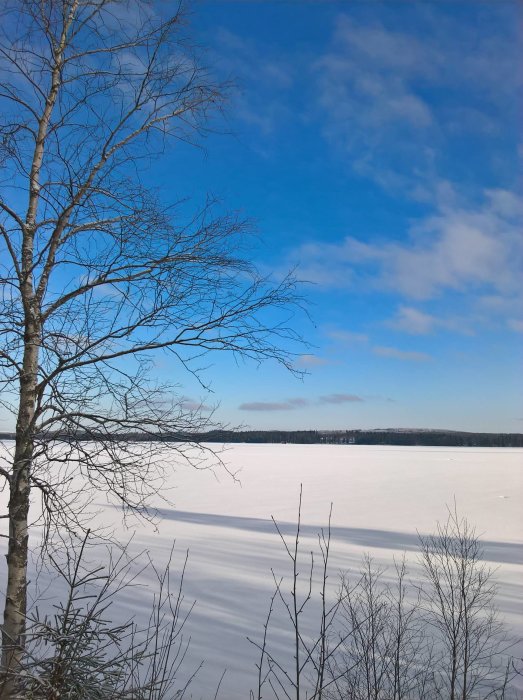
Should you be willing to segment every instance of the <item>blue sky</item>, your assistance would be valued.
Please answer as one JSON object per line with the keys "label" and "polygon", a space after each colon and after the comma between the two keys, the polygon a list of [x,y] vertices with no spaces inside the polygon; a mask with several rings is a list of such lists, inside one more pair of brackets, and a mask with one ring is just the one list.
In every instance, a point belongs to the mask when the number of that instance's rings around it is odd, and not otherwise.
{"label": "blue sky", "polygon": [[[256,221],[258,238],[253,254],[262,270],[278,275],[292,267],[303,280],[313,322],[296,318],[299,329],[312,346],[296,363],[309,373],[300,381],[273,364],[237,366],[234,361],[216,357],[207,374],[215,394],[196,398],[220,402],[218,416],[234,424],[265,428],[425,427],[520,432],[523,428],[521,361],[523,318],[521,295],[523,201],[519,168],[523,145],[518,119],[521,111],[521,56],[518,49],[521,6],[515,2],[265,2],[202,2],[193,10],[192,27],[198,41],[208,47],[207,61],[218,76],[235,78],[236,84],[224,121],[206,141],[204,151],[175,153],[161,165],[166,188],[196,196],[205,189]],[[173,176],[181,157],[184,162],[184,178]]]}
{"label": "blue sky", "polygon": [[223,355],[209,357],[203,378],[213,391],[209,394],[165,355],[155,359],[159,379],[176,383],[189,404],[218,405],[216,417],[229,424],[257,428],[352,428],[409,427],[518,432],[523,431],[523,384],[521,374],[523,319],[521,271],[523,259],[521,165],[523,137],[520,125],[522,75],[521,46],[522,4],[509,1],[297,1],[202,0],[192,5],[189,34],[201,48],[210,71],[217,79],[235,82],[223,116],[215,119],[201,149],[177,143],[144,176],[168,202],[187,197],[199,202],[208,192],[255,223],[256,233],[250,254],[262,272],[280,278],[291,268],[302,281],[310,318],[297,314],[292,323],[310,345],[296,357],[296,368],[305,372],[301,380],[275,363],[239,363]]}

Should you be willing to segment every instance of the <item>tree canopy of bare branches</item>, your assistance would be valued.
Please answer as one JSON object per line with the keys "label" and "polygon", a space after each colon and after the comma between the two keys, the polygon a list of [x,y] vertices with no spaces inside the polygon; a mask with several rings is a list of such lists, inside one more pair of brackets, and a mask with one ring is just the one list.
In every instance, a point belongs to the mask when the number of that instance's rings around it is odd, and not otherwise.
{"label": "tree canopy of bare branches", "polygon": [[150,376],[154,353],[164,351],[173,361],[173,373],[186,369],[198,373],[193,360],[210,351],[225,351],[257,360],[273,358],[292,369],[288,342],[296,340],[288,318],[299,303],[293,278],[276,283],[260,277],[244,256],[247,223],[208,198],[194,209],[183,197],[183,168],[172,173],[173,188],[182,194],[166,205],[143,175],[168,146],[181,142],[195,144],[206,133],[211,115],[221,108],[227,87],[216,83],[191,52],[180,6],[172,17],[161,15],[177,3],[151,3],[140,0],[6,0],[0,13],[0,181],[0,381],[3,408],[16,417],[16,445],[11,460],[0,466],[0,473],[10,488],[8,578],[3,636],[3,671],[9,673],[23,648],[30,492],[36,488],[41,493],[49,516],[69,522],[77,517],[71,492],[73,475],[78,472],[93,486],[111,491],[126,507],[141,507],[158,475],[154,443],[136,448],[122,440],[132,433],[159,439],[210,427],[209,415],[169,393]]}

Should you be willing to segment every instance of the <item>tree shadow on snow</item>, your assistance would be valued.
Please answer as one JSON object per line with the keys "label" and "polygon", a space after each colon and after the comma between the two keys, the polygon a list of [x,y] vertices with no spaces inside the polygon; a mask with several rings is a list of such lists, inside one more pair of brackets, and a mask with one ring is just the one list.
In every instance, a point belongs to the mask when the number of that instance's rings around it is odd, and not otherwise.
{"label": "tree shadow on snow", "polygon": [[[419,536],[414,533],[364,528],[331,526],[331,538],[367,548],[379,548],[403,551],[419,551]],[[277,534],[272,520],[268,519],[233,516],[217,514],[192,512],[161,508],[156,511],[160,519],[169,520],[204,526],[218,527],[270,534]],[[523,549],[519,544],[481,539],[483,559],[490,562],[516,564],[523,564]],[[281,534],[285,536],[293,537],[296,532],[296,523],[277,520]],[[314,525],[307,525],[302,522],[300,528],[301,534],[305,536],[316,537],[322,526]]]}

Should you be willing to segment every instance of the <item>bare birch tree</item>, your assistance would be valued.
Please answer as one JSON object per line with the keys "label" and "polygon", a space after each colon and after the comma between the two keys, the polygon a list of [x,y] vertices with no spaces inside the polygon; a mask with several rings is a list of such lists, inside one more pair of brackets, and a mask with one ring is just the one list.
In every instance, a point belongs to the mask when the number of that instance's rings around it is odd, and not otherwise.
{"label": "bare birch tree", "polygon": [[[368,554],[364,556],[360,570],[342,572],[339,591],[330,590],[328,585],[331,541],[331,519],[319,538],[321,564],[316,578],[313,552],[308,565],[302,555],[301,491],[295,536],[287,541],[280,526],[274,522],[292,568],[289,577],[277,578],[273,570],[274,590],[261,634],[247,639],[260,651],[257,663],[257,687],[250,695],[251,700],[263,698],[309,700],[512,700],[521,699],[519,662],[512,656],[516,647],[495,607],[498,590],[492,571],[484,561],[481,543],[474,528],[452,510],[445,524],[438,524],[436,533],[419,538],[420,582],[410,581],[405,555],[389,570],[374,563]],[[286,647],[274,645],[273,629],[278,618],[290,624]]]}
{"label": "bare birch tree", "polygon": [[[261,278],[241,254],[247,225],[209,201],[190,215],[186,200],[163,205],[155,190],[147,187],[143,173],[171,142],[196,143],[206,130],[210,114],[220,108],[225,91],[192,56],[179,10],[168,18],[160,15],[177,3],[153,4],[140,0],[7,0],[0,11],[0,178],[0,377],[3,407],[17,417],[14,455],[0,469],[9,491],[9,525],[2,664],[4,680],[18,664],[24,647],[30,493],[36,488],[42,496],[48,516],[69,523],[79,520],[73,477],[80,476],[93,487],[109,490],[125,508],[142,508],[160,476],[157,443],[127,443],[129,433],[160,440],[167,435],[185,439],[210,421],[204,412],[170,395],[150,377],[152,353],[162,350],[172,359],[174,370],[199,371],[191,361],[209,351],[220,350],[259,360],[271,358],[291,367],[287,341],[295,338],[283,312],[298,302],[291,278],[276,284]],[[173,189],[183,190],[183,168],[172,173]],[[1,697],[10,697],[8,682]]]}
{"label": "bare birch tree", "polygon": [[478,697],[508,697],[507,687],[511,678],[510,642],[495,605],[497,589],[492,570],[484,561],[481,543],[474,528],[454,510],[449,512],[447,523],[438,524],[436,534],[420,538],[421,560],[428,585],[424,590],[424,604],[427,610],[427,619],[441,653],[436,672],[439,686],[450,700],[468,700]]}
{"label": "bare birch tree", "polygon": [[388,580],[387,570],[375,564],[369,555],[364,555],[362,567],[354,582],[350,573],[343,573],[340,594],[341,601],[341,622],[345,635],[345,641],[330,670],[335,679],[333,690],[329,694],[329,700],[416,700],[423,698],[435,700],[439,697],[434,691],[433,670],[435,663],[432,641],[425,631],[425,622],[421,615],[419,596],[412,598],[409,594],[407,578],[407,566],[405,558],[395,562],[391,580]]}

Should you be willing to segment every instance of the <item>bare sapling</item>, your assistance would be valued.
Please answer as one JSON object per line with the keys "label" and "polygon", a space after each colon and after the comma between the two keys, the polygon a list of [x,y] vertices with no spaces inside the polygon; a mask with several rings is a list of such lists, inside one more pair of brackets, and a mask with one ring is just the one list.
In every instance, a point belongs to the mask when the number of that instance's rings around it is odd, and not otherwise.
{"label": "bare sapling", "polygon": [[[171,580],[172,553],[163,571],[156,568],[149,558],[143,565],[143,555],[130,558],[126,547],[117,552],[112,548],[102,553],[105,564],[99,565],[90,560],[99,561],[101,544],[88,551],[89,534],[80,542],[70,538],[68,548],[60,559],[50,555],[50,575],[54,578],[53,587],[64,590],[62,596],[53,606],[53,612],[42,612],[37,604],[28,612],[24,661],[14,677],[14,696],[31,700],[56,700],[60,698],[102,700],[170,700],[183,698],[199,666],[182,677],[181,668],[189,647],[189,636],[186,632],[186,626],[193,604],[184,603],[183,582],[187,560],[186,556],[176,583]],[[126,618],[122,609],[118,610],[125,597],[144,585],[139,580],[145,569],[154,572],[155,591],[148,618],[142,623]],[[46,611],[50,608],[48,601],[42,601]]]}
{"label": "bare sapling", "polygon": [[[255,691],[251,691],[251,698],[258,700],[268,697],[278,700],[285,698],[296,700],[320,700],[327,697],[327,690],[335,680],[330,672],[334,657],[346,638],[335,629],[335,622],[344,597],[338,597],[329,585],[329,561],[331,542],[331,527],[332,505],[328,518],[328,525],[318,533],[318,548],[320,556],[320,565],[316,565],[314,550],[303,555],[301,543],[302,487],[300,493],[295,536],[291,540],[287,539],[274,517],[273,522],[290,564],[290,591],[286,592],[287,579],[276,575],[273,570],[274,590],[264,624],[262,640],[247,638],[259,651],[259,659],[257,663],[257,686]],[[292,668],[272,647],[270,629],[277,605],[288,628],[292,646]]]}

